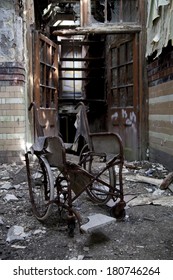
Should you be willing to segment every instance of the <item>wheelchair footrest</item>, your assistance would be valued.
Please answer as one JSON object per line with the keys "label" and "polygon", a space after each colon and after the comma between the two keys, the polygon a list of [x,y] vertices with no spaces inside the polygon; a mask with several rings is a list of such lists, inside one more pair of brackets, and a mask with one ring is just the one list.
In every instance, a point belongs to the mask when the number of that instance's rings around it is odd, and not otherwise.
{"label": "wheelchair footrest", "polygon": [[116,221],[116,219],[112,217],[106,215],[100,214],[96,214],[94,215],[88,216],[88,220],[90,220],[85,224],[81,225],[80,229],[81,229],[82,232],[87,232],[87,233],[92,231],[100,227],[105,226],[105,225]]}

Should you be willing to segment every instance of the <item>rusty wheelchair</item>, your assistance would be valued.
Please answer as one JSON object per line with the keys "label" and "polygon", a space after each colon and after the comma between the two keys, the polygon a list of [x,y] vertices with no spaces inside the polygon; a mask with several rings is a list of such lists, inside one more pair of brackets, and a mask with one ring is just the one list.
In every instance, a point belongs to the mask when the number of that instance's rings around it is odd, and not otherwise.
{"label": "rusty wheelchair", "polygon": [[[89,196],[93,203],[100,205],[105,205],[111,200],[113,205],[110,209],[111,215],[117,219],[125,216],[125,204],[123,190],[122,171],[124,159],[123,156],[123,147],[121,139],[118,134],[108,132],[96,133],[90,133],[84,104],[81,101],[77,106],[79,110],[78,115],[87,126],[83,125],[86,142],[81,151],[78,162],[76,163],[68,159],[68,155],[65,144],[60,135],[52,136],[38,136],[35,142],[25,154],[29,194],[33,212],[36,217],[39,221],[45,221],[51,214],[53,205],[58,207],[60,214],[62,210],[66,212],[67,222],[69,233],[73,237],[76,220],[80,228],[82,221],[80,217],[80,213],[75,209],[74,202],[84,193]],[[79,134],[77,132],[77,140]]]}

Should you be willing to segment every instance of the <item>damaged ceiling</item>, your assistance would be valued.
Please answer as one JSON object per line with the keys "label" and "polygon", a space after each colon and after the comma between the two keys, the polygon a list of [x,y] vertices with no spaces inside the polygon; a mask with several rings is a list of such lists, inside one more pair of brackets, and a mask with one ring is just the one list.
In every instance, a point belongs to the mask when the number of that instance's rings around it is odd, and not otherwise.
{"label": "damaged ceiling", "polygon": [[[64,26],[73,27],[80,26],[80,0],[63,0],[59,1],[53,0],[52,1],[46,0],[42,1],[36,0],[35,3],[35,11],[39,11],[39,15],[38,20],[43,23],[41,25],[45,27],[46,26],[52,27],[53,26]],[[94,3],[98,3],[97,6],[97,11],[98,11],[94,16],[97,20],[102,22],[104,21],[103,12],[103,5],[99,3],[105,1],[97,0],[99,1],[94,1]]]}
{"label": "damaged ceiling", "polygon": [[[41,15],[43,22],[49,25],[50,26],[56,26],[59,24],[60,20],[71,20],[75,22],[79,22],[80,20],[80,0],[59,0],[61,1],[51,0],[52,1],[46,0],[42,1],[36,0],[35,3],[35,8],[38,9]],[[105,0],[98,0],[94,1],[91,1],[91,13],[96,21],[100,22],[104,22],[104,18]],[[112,13],[115,13],[115,1],[109,0],[107,2],[107,18],[108,22],[111,21],[112,17]]]}
{"label": "damaged ceiling", "polygon": [[[105,27],[110,27],[109,24],[115,27],[115,26],[119,25],[120,30],[124,28],[126,24],[128,27],[132,23],[134,27],[139,24],[138,10],[139,10],[138,4],[138,0],[125,1],[101,0],[82,1],[78,0],[58,0],[60,1],[52,0],[45,0],[43,1],[35,0],[35,6],[36,28],[42,30],[51,30],[50,33],[54,30],[67,29],[73,29],[77,27],[96,26],[103,27],[104,22],[107,26]],[[127,29],[130,31],[130,28]]]}
{"label": "damaged ceiling", "polygon": [[77,24],[75,24],[75,25],[79,24],[80,14],[80,1],[67,1],[65,0],[60,2],[54,1],[48,1],[50,2],[47,6],[47,7],[43,9],[42,14],[42,18],[44,22],[50,26],[55,26],[60,25],[62,21],[66,20],[67,21],[72,21]]}

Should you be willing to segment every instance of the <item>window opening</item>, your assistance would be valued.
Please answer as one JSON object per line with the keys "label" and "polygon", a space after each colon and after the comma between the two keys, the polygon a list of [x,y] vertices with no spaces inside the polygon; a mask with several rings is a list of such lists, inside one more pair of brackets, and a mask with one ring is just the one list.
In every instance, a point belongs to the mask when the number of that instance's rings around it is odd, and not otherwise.
{"label": "window opening", "polygon": [[107,22],[111,23],[134,22],[138,22],[138,0],[91,0],[91,19],[92,23],[97,22],[107,23]]}
{"label": "window opening", "polygon": [[117,47],[112,47],[111,50],[111,86],[112,100],[113,106],[118,107],[132,107],[133,105],[133,92],[134,88],[133,81],[133,40],[123,43]]}
{"label": "window opening", "polygon": [[74,99],[76,99],[81,98],[82,94],[82,76],[83,78],[82,71],[83,71],[82,64],[82,45],[80,44],[81,40],[80,38],[76,39],[75,38],[68,40],[63,38],[60,42],[61,46],[60,64],[60,68],[61,94],[61,98]]}
{"label": "window opening", "polygon": [[36,58],[35,65],[35,99],[38,103],[40,107],[45,108],[56,108],[57,100],[56,102],[57,90],[58,79],[57,66],[58,63],[57,58],[57,51],[56,53],[57,46],[45,36],[39,33],[35,33],[35,54]]}
{"label": "window opening", "polygon": [[101,101],[105,99],[104,88],[104,81],[105,59],[104,53],[105,47],[105,36],[95,35],[82,36],[78,35],[70,38],[69,39],[65,39],[59,36],[58,41],[60,51],[59,53],[60,57],[59,62],[60,60],[59,68],[60,92],[59,94],[60,98],[65,99],[75,100],[76,99],[99,100]]}
{"label": "window opening", "polygon": [[45,26],[50,25],[48,26],[71,25],[80,25],[80,0],[77,1],[73,0],[65,1],[48,1],[50,2],[44,10],[43,8],[42,17],[43,21]]}

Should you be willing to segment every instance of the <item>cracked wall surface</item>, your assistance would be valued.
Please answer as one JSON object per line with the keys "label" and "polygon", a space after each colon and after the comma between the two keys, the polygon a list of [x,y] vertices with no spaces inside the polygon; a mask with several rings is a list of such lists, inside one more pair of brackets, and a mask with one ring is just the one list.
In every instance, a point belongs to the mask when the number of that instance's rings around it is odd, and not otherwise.
{"label": "cracked wall surface", "polygon": [[15,13],[15,11],[13,1],[9,0],[1,0],[0,5],[0,62],[15,61],[22,62],[23,60],[23,25],[22,18]]}
{"label": "cracked wall surface", "polygon": [[25,104],[25,100],[26,90],[25,86],[26,72],[24,52],[25,52],[24,43],[24,28],[22,15],[19,15],[19,8],[18,1],[6,0],[1,0],[0,3],[0,153],[1,163],[8,162],[19,161],[20,159],[21,152],[24,146],[26,129]]}

